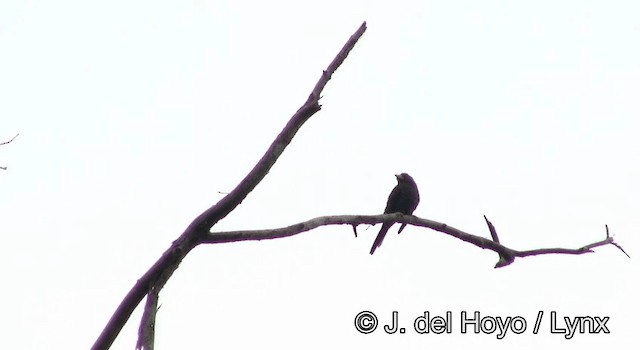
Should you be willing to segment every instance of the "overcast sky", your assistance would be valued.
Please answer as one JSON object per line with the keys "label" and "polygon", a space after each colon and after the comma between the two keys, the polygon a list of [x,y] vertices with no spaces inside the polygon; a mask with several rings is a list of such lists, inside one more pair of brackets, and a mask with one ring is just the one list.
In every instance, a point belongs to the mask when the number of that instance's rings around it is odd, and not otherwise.
{"label": "overcast sky", "polygon": [[[34,0],[0,2],[0,142],[20,136],[0,149],[0,201],[1,264],[0,349],[83,349],[91,346],[126,293],[195,217],[236,186],[303,102],[326,67],[353,32],[366,20],[369,28],[323,92],[322,109],[307,122],[261,184],[213,231],[282,227],[323,215],[382,213],[398,172],[409,172],[417,182],[422,200],[414,214],[489,238],[483,214],[495,224],[503,244],[518,250],[552,247],[576,248],[605,238],[605,223],[632,258],[607,245],[588,255],[549,255],[519,259],[506,268],[494,269],[497,255],[437,232],[410,226],[398,237],[396,225],[373,256],[367,254],[380,227],[360,226],[357,239],[348,226],[330,226],[285,239],[198,247],[188,255],[162,292],[156,328],[156,349],[254,348],[453,349],[571,349],[634,348],[638,345],[640,196],[640,5],[634,1],[414,1],[328,1],[309,3],[297,1],[117,1],[103,2]],[[527,324],[522,335],[509,331],[501,341],[495,334],[461,333],[462,311],[505,319],[521,317]],[[607,321],[608,334],[576,334],[570,339],[551,332],[551,312],[556,310],[557,328],[566,328],[564,317],[588,316]],[[415,334],[413,320],[427,311],[434,317],[452,313],[452,334]],[[133,349],[141,312],[138,308],[112,348]],[[366,310],[379,316],[379,327],[371,334],[360,334],[353,323],[357,314]],[[405,333],[385,334],[393,310]],[[539,311],[543,316],[538,334],[533,332]]]}

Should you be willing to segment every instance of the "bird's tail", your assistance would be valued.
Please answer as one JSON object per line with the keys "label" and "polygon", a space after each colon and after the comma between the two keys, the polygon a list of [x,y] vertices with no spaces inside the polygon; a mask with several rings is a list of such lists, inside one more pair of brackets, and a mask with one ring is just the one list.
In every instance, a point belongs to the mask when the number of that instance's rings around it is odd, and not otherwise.
{"label": "bird's tail", "polygon": [[375,240],[370,251],[370,254],[373,254],[377,248],[381,245],[387,232],[393,224],[393,222],[389,222],[391,223],[383,223],[382,227]]}

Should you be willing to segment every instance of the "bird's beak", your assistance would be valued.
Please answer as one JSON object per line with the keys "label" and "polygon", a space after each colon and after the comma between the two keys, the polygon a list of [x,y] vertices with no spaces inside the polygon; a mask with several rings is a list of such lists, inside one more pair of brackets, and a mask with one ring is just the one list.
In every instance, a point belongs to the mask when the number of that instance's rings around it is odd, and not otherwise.
{"label": "bird's beak", "polygon": [[401,175],[397,174],[395,175],[396,179],[398,179],[399,181],[400,176]]}

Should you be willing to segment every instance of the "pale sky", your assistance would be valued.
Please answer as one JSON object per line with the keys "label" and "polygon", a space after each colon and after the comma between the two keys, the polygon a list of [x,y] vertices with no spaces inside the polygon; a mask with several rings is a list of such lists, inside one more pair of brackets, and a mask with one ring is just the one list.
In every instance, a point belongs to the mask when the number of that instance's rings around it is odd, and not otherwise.
{"label": "pale sky", "polygon": [[[549,255],[519,259],[506,268],[494,269],[497,255],[434,231],[410,226],[398,237],[396,225],[373,256],[367,254],[380,227],[360,226],[357,240],[348,226],[330,226],[281,240],[199,246],[188,255],[162,292],[156,328],[156,349],[258,348],[449,349],[637,349],[640,207],[640,4],[634,1],[445,1],[255,2],[207,1],[33,1],[0,2],[0,142],[21,135],[0,150],[0,207],[1,258],[0,349],[85,349],[91,346],[126,293],[199,213],[217,202],[245,176],[291,116],[303,104],[320,75],[352,33],[366,20],[369,28],[323,92],[322,109],[307,122],[261,184],[213,231],[276,228],[325,215],[382,213],[398,172],[409,172],[417,182],[422,200],[414,214],[489,238],[483,214],[495,224],[503,244],[518,250],[554,247],[576,248],[605,238],[605,223],[632,259],[610,245],[584,256]],[[462,311],[495,317],[520,317],[528,323],[523,334],[462,334],[460,322]],[[570,339],[550,331],[551,311],[564,328],[564,317],[608,317],[608,334],[576,334]],[[452,313],[452,334],[415,334],[413,320],[427,311],[434,317]],[[137,309],[112,349],[133,349],[142,308]],[[360,334],[353,323],[360,311],[374,311],[381,323],[372,334]],[[384,333],[394,310],[406,334]],[[532,332],[539,310],[544,314],[538,335]]]}

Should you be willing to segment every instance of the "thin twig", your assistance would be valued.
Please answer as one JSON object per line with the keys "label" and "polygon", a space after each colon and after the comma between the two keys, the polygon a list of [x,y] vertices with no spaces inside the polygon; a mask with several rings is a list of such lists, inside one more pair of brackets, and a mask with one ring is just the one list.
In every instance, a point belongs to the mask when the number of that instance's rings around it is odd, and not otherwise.
{"label": "thin twig", "polygon": [[[0,143],[0,146],[8,144],[12,142],[19,134],[20,133],[16,134],[13,138],[8,141],[7,141]],[[7,167],[4,167],[0,166],[0,169],[3,170],[7,170]]]}
{"label": "thin twig", "polygon": [[486,216],[485,214],[484,217],[484,218],[487,224],[492,238],[494,242],[499,243],[500,243],[498,235],[494,225],[490,222]]}
{"label": "thin twig", "polygon": [[138,335],[138,339],[136,347],[136,350],[154,350],[155,330],[155,321],[158,309],[159,292],[154,288],[153,288],[147,295],[142,318],[139,326]]}
{"label": "thin twig", "polygon": [[11,143],[19,134],[20,133],[16,134],[13,138],[8,141],[7,141],[0,143],[0,146]]}
{"label": "thin twig", "polygon": [[617,243],[612,241],[611,244],[618,248],[620,250],[629,258],[630,258],[629,254],[627,254],[625,250]]}

